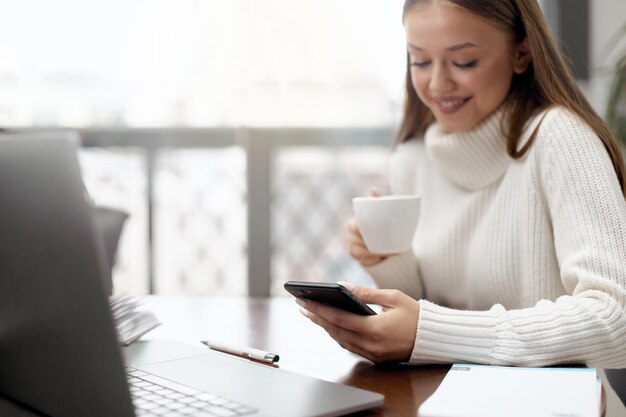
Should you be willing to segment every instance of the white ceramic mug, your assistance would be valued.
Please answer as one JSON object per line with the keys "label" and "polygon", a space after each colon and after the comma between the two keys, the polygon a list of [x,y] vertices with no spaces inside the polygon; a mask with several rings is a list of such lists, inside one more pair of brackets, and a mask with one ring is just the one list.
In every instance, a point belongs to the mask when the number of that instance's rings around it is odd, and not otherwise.
{"label": "white ceramic mug", "polygon": [[420,214],[420,197],[415,195],[387,195],[376,197],[357,197],[353,199],[353,209],[358,226],[368,250],[375,254],[387,254],[400,253],[410,249]]}

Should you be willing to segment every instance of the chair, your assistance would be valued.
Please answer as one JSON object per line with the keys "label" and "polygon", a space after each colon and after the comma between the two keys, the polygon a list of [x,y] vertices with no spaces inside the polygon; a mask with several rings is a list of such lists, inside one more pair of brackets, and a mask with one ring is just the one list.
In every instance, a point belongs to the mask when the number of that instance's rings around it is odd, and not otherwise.
{"label": "chair", "polygon": [[108,295],[112,294],[112,270],[114,265],[120,236],[125,222],[129,216],[126,212],[114,208],[99,206],[93,206],[93,217],[96,229],[102,239],[103,248],[107,267],[106,274],[104,278],[104,285]]}

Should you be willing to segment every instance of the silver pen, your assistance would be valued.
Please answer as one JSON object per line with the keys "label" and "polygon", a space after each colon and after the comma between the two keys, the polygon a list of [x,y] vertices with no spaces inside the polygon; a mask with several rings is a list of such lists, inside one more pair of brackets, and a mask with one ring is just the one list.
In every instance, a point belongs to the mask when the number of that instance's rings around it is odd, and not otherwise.
{"label": "silver pen", "polygon": [[279,355],[258,349],[247,347],[243,347],[205,340],[201,342],[211,349],[214,350],[238,356],[249,359],[273,364],[279,360]]}

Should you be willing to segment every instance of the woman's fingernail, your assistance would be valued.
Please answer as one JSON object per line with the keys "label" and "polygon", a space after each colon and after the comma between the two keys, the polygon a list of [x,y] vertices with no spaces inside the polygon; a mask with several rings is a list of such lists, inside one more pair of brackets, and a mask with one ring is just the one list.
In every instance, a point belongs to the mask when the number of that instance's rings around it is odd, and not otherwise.
{"label": "woman's fingernail", "polygon": [[296,303],[300,306],[302,307],[306,307],[307,303],[304,299],[298,298],[296,298]]}
{"label": "woman's fingernail", "polygon": [[309,318],[309,314],[308,311],[302,308],[299,309],[299,310],[302,315],[307,318]]}
{"label": "woman's fingernail", "polygon": [[356,288],[356,287],[353,283],[342,281],[338,281],[338,284],[341,285],[350,291],[354,291]]}

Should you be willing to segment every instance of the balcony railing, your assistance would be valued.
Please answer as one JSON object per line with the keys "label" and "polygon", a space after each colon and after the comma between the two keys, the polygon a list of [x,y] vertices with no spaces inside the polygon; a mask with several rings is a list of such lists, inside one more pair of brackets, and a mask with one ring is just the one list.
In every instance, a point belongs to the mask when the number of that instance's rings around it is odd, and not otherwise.
{"label": "balcony railing", "polygon": [[394,132],[392,128],[232,128],[213,129],[89,129],[80,131],[84,147],[81,156],[86,185],[96,203],[118,207],[130,212],[131,217],[122,236],[114,278],[115,290],[134,293],[189,294],[246,294],[261,296],[282,294],[282,283],[288,279],[317,280],[349,279],[367,283],[368,277],[349,256],[344,243],[345,224],[351,214],[351,197],[366,194],[371,186],[379,186],[385,182],[387,157]]}

